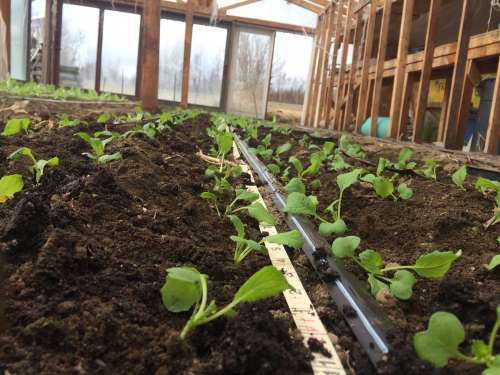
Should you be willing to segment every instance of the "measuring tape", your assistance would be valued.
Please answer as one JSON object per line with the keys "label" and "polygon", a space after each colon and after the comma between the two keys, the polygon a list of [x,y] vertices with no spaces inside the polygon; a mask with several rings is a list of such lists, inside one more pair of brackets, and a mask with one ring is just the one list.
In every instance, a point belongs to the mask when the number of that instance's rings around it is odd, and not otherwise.
{"label": "measuring tape", "polygon": [[[330,353],[330,357],[320,352],[314,352],[311,366],[315,375],[345,375],[346,373],[328,334],[303,286],[301,281],[285,249],[282,245],[265,243],[272,264],[283,273],[288,282],[295,290],[289,289],[283,292],[284,296],[297,327],[303,336],[304,342],[307,347],[309,339],[315,339],[321,343],[324,349]],[[233,153],[234,159],[239,161],[243,171],[249,174],[253,183],[256,183],[251,168],[244,162],[236,145],[233,143]],[[266,232],[270,235],[274,235],[278,233],[274,225],[259,224],[261,232]],[[258,200],[267,210],[267,206],[263,199],[256,185],[247,186],[248,191],[259,194]]]}

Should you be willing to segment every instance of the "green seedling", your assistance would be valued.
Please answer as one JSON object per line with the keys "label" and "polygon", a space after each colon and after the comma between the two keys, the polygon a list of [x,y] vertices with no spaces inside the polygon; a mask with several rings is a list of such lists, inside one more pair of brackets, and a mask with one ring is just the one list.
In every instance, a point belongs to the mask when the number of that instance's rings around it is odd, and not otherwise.
{"label": "green seedling", "polygon": [[409,148],[404,148],[400,151],[399,156],[399,162],[393,165],[395,169],[402,171],[407,170],[412,170],[416,167],[416,163],[415,162],[411,162],[409,161],[413,153]]}
{"label": "green seedling", "polygon": [[413,342],[416,353],[421,359],[430,362],[435,368],[442,368],[446,366],[451,359],[467,363],[480,365],[486,367],[481,375],[496,375],[500,374],[500,354],[494,354],[495,339],[500,328],[500,304],[496,309],[497,318],[489,337],[489,341],[483,340],[473,340],[471,348],[472,355],[467,355],[462,352],[460,348],[465,340],[465,331],[464,327],[458,318],[453,314],[446,312],[436,312],[430,318],[427,330],[415,334]]}
{"label": "green seedling", "polygon": [[300,140],[299,138],[298,144],[303,148],[307,149],[309,145],[310,139],[310,137],[306,134],[304,134]]}
{"label": "green seedling", "polygon": [[216,135],[215,140],[217,148],[217,159],[221,160],[220,172],[222,172],[227,154],[232,150],[233,144],[233,136],[231,132],[225,131]]}
{"label": "green seedling", "polygon": [[338,172],[348,169],[352,168],[351,164],[346,163],[345,160],[340,153],[336,153],[333,157],[332,162],[329,168],[330,171],[334,170]]}
{"label": "green seedling", "polygon": [[325,211],[331,213],[334,221],[334,223],[323,222],[320,225],[319,231],[322,236],[328,236],[334,233],[338,235],[345,233],[347,227],[341,215],[342,205],[342,201],[345,191],[350,187],[358,182],[359,176],[363,173],[363,169],[356,169],[348,173],[338,175],[336,181],[339,188],[339,198],[330,204]]}
{"label": "green seedling", "polygon": [[320,189],[322,185],[320,179],[316,179],[311,182],[311,187],[314,189]]}
{"label": "green seedling", "polygon": [[0,180],[0,203],[4,203],[9,199],[13,198],[15,194],[22,191],[24,186],[23,177],[17,173],[13,175],[9,175],[3,176]]}
{"label": "green seedling", "polygon": [[[379,162],[379,167],[377,171],[377,176],[370,174],[363,176],[361,180],[370,184],[373,186],[374,190],[378,196],[384,199],[391,197],[396,201],[400,200],[398,199],[409,200],[413,195],[413,191],[406,183],[402,183],[398,185],[397,191],[398,195],[395,194],[395,188],[393,183],[391,180],[384,177],[379,174],[380,166],[380,161]],[[384,160],[386,159],[379,159]]]}
{"label": "green seedling", "polygon": [[425,160],[425,167],[422,171],[425,177],[435,180],[437,179],[437,166],[438,166],[436,161],[429,159],[430,160]]}
{"label": "green seedling", "polygon": [[488,271],[492,271],[493,270],[500,265],[500,254],[496,255],[491,259],[489,263],[486,267]]}
{"label": "green seedling", "polygon": [[467,176],[467,166],[465,165],[461,167],[452,175],[452,180],[455,185],[461,189],[465,191],[464,183]]}
{"label": "green seedling", "polygon": [[129,138],[137,136],[141,134],[144,135],[151,140],[155,140],[156,134],[156,129],[154,124],[152,123],[148,123],[142,126],[137,126],[133,129],[128,131],[123,134],[123,138]]}
{"label": "green seedling", "polygon": [[[246,211],[249,216],[255,219],[260,223],[264,223],[270,225],[274,225],[275,221],[271,214],[267,210],[260,202],[256,202],[259,197],[257,193],[250,192],[242,189],[236,189],[236,195],[234,200],[226,207],[225,214],[226,216],[240,212]],[[236,208],[237,203],[242,203],[240,202],[244,202],[247,204],[242,207]]]}
{"label": "green seedling", "polygon": [[494,225],[500,222],[500,182],[491,180],[481,177],[479,177],[476,182],[476,189],[484,193],[491,190],[495,192],[496,196],[495,200],[496,204],[494,208],[494,216],[485,224],[486,228]]}
{"label": "green seedling", "polygon": [[205,176],[214,179],[214,183],[213,192],[219,196],[222,196],[234,190],[234,188],[229,181],[229,177],[233,177],[232,173],[237,173],[237,169],[223,168],[224,176],[220,177],[217,174],[219,173],[218,169],[213,166],[209,166],[205,171]]}
{"label": "green seedling", "polygon": [[235,314],[235,308],[242,303],[250,303],[276,296],[288,289],[292,288],[288,283],[282,273],[272,266],[266,266],[249,278],[239,289],[229,304],[222,308],[217,309],[215,300],[208,303],[208,276],[199,272],[194,268],[183,267],[167,269],[166,281],[161,290],[163,304],[169,311],[175,313],[188,311],[193,307],[193,311],[190,318],[182,330],[180,335],[181,339],[185,339],[188,333],[195,328],[208,323],[223,316],[231,316]]}
{"label": "green seedling", "polygon": [[20,133],[23,130],[25,134],[29,134],[28,133],[30,122],[31,121],[27,118],[19,119],[20,118],[16,118],[8,121],[4,128],[3,132],[0,134],[3,136],[7,136],[5,137],[16,135]]}
{"label": "green seedling", "polygon": [[346,135],[344,135],[340,138],[339,143],[339,145],[340,149],[349,155],[349,156],[360,159],[365,159],[366,156],[362,149],[359,145],[350,143]]}
{"label": "green seedling", "polygon": [[80,119],[74,118],[76,119],[72,119],[66,114],[64,114],[59,121],[58,126],[60,128],[70,127],[74,127],[79,125],[82,123]]}
{"label": "green seedling", "polygon": [[10,155],[8,156],[7,160],[19,160],[22,156],[26,156],[30,158],[33,164],[28,167],[29,171],[33,174],[37,186],[40,182],[40,180],[44,173],[45,167],[53,167],[59,165],[59,157],[54,157],[48,160],[37,160],[34,155],[31,149],[27,147],[21,147]]}
{"label": "green seedling", "polygon": [[219,217],[221,217],[221,215],[220,211],[218,207],[218,200],[217,195],[211,192],[204,192],[200,194],[200,196],[201,198],[211,203],[215,208]]}
{"label": "green seedling", "polygon": [[341,258],[350,258],[362,268],[368,275],[368,282],[371,288],[371,292],[375,297],[383,290],[387,290],[395,297],[402,300],[407,300],[411,298],[413,291],[413,286],[416,282],[416,278],[411,271],[424,278],[433,279],[439,279],[444,277],[455,260],[461,256],[462,252],[444,252],[436,251],[419,257],[414,265],[407,266],[391,265],[384,267],[384,262],[380,254],[374,250],[366,250],[357,255],[356,252],[360,244],[361,238],[354,236],[336,238],[332,245],[332,251],[335,256]]}
{"label": "green seedling", "polygon": [[294,249],[298,249],[302,248],[304,241],[301,234],[295,230],[288,232],[268,236],[264,238],[259,242],[247,239],[246,236],[245,226],[239,217],[235,215],[230,215],[228,216],[238,234],[230,237],[232,241],[236,243],[235,252],[233,257],[235,264],[239,264],[248,256],[253,252],[259,252],[264,254],[268,253],[264,243],[267,243],[284,245]]}
{"label": "green seedling", "polygon": [[[107,131],[102,132],[96,132],[93,137],[84,132],[80,132],[75,134],[90,145],[94,153],[88,153],[86,152],[81,154],[92,160],[97,164],[106,164],[112,161],[121,160],[123,155],[119,152],[112,154],[105,154],[105,148],[112,140],[116,139],[116,135]],[[102,140],[98,137],[103,136],[109,136],[109,138]]]}
{"label": "green seedling", "polygon": [[102,124],[107,124],[111,119],[111,115],[109,113],[105,112],[101,114],[100,114],[96,120],[97,123]]}
{"label": "green seedling", "polygon": [[289,194],[296,192],[298,193],[305,194],[306,192],[306,187],[302,180],[297,177],[293,177],[288,183],[285,187],[285,191]]}

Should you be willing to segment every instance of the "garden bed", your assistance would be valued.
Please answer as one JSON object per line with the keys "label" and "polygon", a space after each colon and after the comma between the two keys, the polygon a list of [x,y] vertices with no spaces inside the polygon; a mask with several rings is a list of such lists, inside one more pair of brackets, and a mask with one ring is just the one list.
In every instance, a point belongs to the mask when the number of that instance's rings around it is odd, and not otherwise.
{"label": "garden bed", "polygon": [[[386,263],[413,264],[420,255],[436,250],[463,252],[442,280],[430,280],[419,278],[413,289],[413,296],[407,301],[401,301],[394,298],[380,298],[379,303],[396,329],[389,333],[392,348],[388,364],[379,364],[378,371],[386,373],[420,374],[432,372],[432,366],[417,357],[412,344],[415,333],[426,329],[429,318],[435,311],[446,311],[455,314],[464,324],[467,334],[467,345],[475,339],[487,338],[496,319],[495,311],[500,302],[500,270],[489,271],[484,267],[499,251],[500,223],[487,229],[483,226],[493,215],[494,199],[483,195],[474,188],[475,178],[468,177],[465,184],[467,191],[463,191],[453,184],[451,174],[460,166],[446,155],[438,159],[437,181],[413,174],[402,175],[401,181],[407,184],[413,191],[412,199],[395,201],[378,197],[367,183],[359,183],[346,190],[342,203],[342,217],[349,228],[344,236],[355,235],[362,239],[360,250],[373,249],[379,251]],[[310,295],[325,325],[339,336],[339,342],[350,355],[350,364],[357,373],[366,373],[373,370],[346,324],[342,321],[340,313],[316,278],[311,276],[312,271],[309,263],[301,253],[293,253],[292,257],[307,288],[317,291]],[[291,133],[275,127],[259,127],[256,139],[248,138],[249,133],[237,132],[248,139],[249,147],[257,147],[266,135],[272,134],[270,148],[274,150],[286,143],[291,143],[291,149],[278,157],[285,167],[290,156],[297,156],[306,168],[310,163],[309,158],[318,148],[308,148],[312,143],[321,147],[328,138],[311,137],[305,132],[295,131]],[[335,180],[338,175],[347,171],[330,171],[323,167],[315,175],[304,177],[308,193],[319,198],[318,212],[322,215],[325,208],[339,197],[339,189]],[[366,147],[366,160],[376,166],[381,156],[397,163],[401,147]],[[451,361],[450,365],[442,372],[453,374],[463,373],[480,374],[482,370],[480,366]],[[345,260],[346,267],[368,286],[365,273],[353,261]],[[344,155],[346,161],[354,168],[366,168],[375,173],[376,168],[370,168],[367,163]],[[411,160],[417,162],[417,169],[423,166],[426,158],[425,153],[418,153],[418,157],[413,156]],[[289,179],[296,176],[295,169],[291,166]],[[320,180],[320,187],[312,187],[313,180]],[[268,165],[274,162],[261,157],[261,161]],[[335,236],[328,236],[328,240],[331,244]]]}
{"label": "garden bed", "polygon": [[[210,181],[204,174],[207,164],[195,154],[200,150],[208,154],[211,144],[206,132],[210,116],[203,115],[161,134],[153,141],[141,136],[113,142],[109,147],[110,152],[121,151],[124,159],[102,166],[96,166],[80,153],[88,151],[88,145],[73,133],[103,130],[103,125],[94,123],[60,129],[43,127],[29,134],[0,139],[0,175],[21,173],[25,182],[24,190],[0,207],[0,249],[4,262],[4,299],[5,319],[0,337],[0,372],[13,374],[85,373],[146,374],[311,374],[309,351],[303,344],[282,296],[238,307],[238,318],[220,319],[198,328],[183,342],[178,335],[190,314],[169,313],[162,304],[160,289],[164,283],[167,268],[190,265],[209,275],[209,296],[222,305],[230,301],[238,288],[254,273],[270,261],[265,255],[254,254],[238,267],[233,262],[234,245],[229,238],[235,232],[229,220],[221,219],[199,194],[209,189]],[[30,147],[39,158],[59,157],[61,165],[46,170],[39,186],[34,186],[24,161],[7,161],[5,157],[20,147]],[[250,237],[257,239],[260,235],[257,222],[244,217]],[[109,127],[122,133],[133,126]],[[243,175],[235,184],[249,183]]]}

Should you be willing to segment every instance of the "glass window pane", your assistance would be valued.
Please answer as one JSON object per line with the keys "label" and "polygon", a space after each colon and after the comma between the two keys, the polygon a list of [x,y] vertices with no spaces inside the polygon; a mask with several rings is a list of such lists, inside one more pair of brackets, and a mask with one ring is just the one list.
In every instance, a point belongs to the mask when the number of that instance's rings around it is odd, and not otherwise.
{"label": "glass window pane", "polygon": [[59,81],[62,86],[74,86],[89,89],[95,89],[96,58],[98,39],[99,15],[99,9],[78,5],[64,4],[63,9],[62,36],[61,41],[60,70]]}
{"label": "glass window pane", "polygon": [[163,19],[161,21],[160,54],[159,89],[159,98],[163,100],[175,101],[180,102],[182,81],[183,60],[185,28],[185,22]]}
{"label": "glass window pane", "polygon": [[207,26],[203,25],[195,24],[193,28],[193,33],[189,87],[189,103],[214,107],[219,107],[221,95],[224,64],[226,44],[227,32],[225,28]]}
{"label": "glass window pane", "polygon": [[104,91],[129,95],[135,95],[136,87],[136,79],[138,55],[140,26],[141,16],[136,14],[106,10],[104,17],[102,66],[101,85],[101,90]]}
{"label": "glass window pane", "polygon": [[28,0],[17,0],[15,1],[11,1],[11,62],[11,77],[16,79],[23,80],[27,79],[28,36]]}
{"label": "glass window pane", "polygon": [[228,108],[229,111],[257,118],[264,118],[269,84],[271,59],[272,57],[273,35],[269,32],[258,32],[239,30],[236,33],[237,39],[232,52],[232,63],[229,87]]}

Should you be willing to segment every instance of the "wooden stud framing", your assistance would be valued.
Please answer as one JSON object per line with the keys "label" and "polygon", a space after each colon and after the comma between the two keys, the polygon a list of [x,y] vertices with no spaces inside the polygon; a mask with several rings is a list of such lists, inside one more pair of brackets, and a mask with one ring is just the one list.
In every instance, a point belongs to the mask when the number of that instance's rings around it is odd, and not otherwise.
{"label": "wooden stud framing", "polygon": [[392,0],[384,0],[383,12],[381,30],[379,36],[379,45],[376,70],[374,84],[372,105],[371,112],[371,119],[370,136],[376,136],[377,125],[378,121],[383,81],[383,74],[387,48],[387,44],[389,31],[392,5]]}
{"label": "wooden stud framing", "polygon": [[188,7],[186,15],[186,23],[185,34],[184,47],[183,70],[182,82],[181,99],[181,106],[186,109],[188,105],[189,85],[190,71],[191,49],[192,44],[193,24],[193,19],[194,7],[193,0],[188,0]]}
{"label": "wooden stud framing", "polygon": [[390,120],[389,137],[393,138],[397,137],[397,133],[400,126],[399,122],[401,118],[403,92],[406,75],[406,65],[410,40],[410,36],[413,19],[415,0],[404,0],[404,2],[400,32],[398,46],[398,53],[396,61],[396,70],[394,76],[394,80],[392,97],[390,115]]}
{"label": "wooden stud framing", "polygon": [[100,9],[99,18],[98,35],[98,39],[96,57],[96,67],[95,84],[95,88],[96,92],[100,92],[101,83],[102,67],[102,62],[103,40],[104,18],[104,9]]}
{"label": "wooden stud framing", "polygon": [[408,120],[409,114],[409,110],[413,99],[413,95],[415,79],[413,75],[414,74],[406,73],[405,78],[403,86],[402,101],[400,117],[398,121],[397,140],[402,140],[406,133],[406,128]]}
{"label": "wooden stud framing", "polygon": [[423,66],[420,77],[420,81],[416,107],[413,124],[413,142],[422,142],[422,135],[429,92],[430,82],[435,45],[436,36],[438,27],[438,18],[441,0],[431,0],[430,3],[428,24],[427,28],[424,53]]}
{"label": "wooden stud framing", "polygon": [[0,0],[0,17],[5,24],[6,36],[5,34],[6,49],[5,54],[6,52],[7,69],[10,73],[10,43],[11,35],[10,37],[11,29],[11,6],[10,4],[11,0]]}
{"label": "wooden stud framing", "polygon": [[343,33],[342,51],[341,62],[339,70],[334,114],[333,121],[333,125],[336,130],[341,130],[341,123],[340,119],[341,109],[343,94],[343,87],[345,78],[347,62],[347,58],[349,47],[349,41],[351,25],[352,11],[352,0],[347,0],[347,13]]}
{"label": "wooden stud framing", "polygon": [[446,118],[448,110],[449,100],[451,88],[451,76],[447,76],[445,80],[445,84],[443,100],[442,102],[441,109],[440,121],[439,122],[437,138],[437,142],[443,142],[446,122]]}
{"label": "wooden stud framing", "polygon": [[352,59],[351,67],[349,77],[347,84],[347,101],[345,107],[345,112],[342,130],[346,130],[348,128],[351,116],[352,109],[353,107],[354,93],[355,75],[357,70],[357,66],[359,58],[359,50],[361,39],[362,28],[363,26],[362,17],[359,11],[355,16],[355,22],[356,26],[354,34],[353,54]]}
{"label": "wooden stud framing", "polygon": [[154,110],[158,104],[159,74],[160,44],[160,21],[161,17],[160,0],[152,0],[145,2],[144,7],[142,45],[143,52],[141,89],[142,109],[149,111]]}
{"label": "wooden stud framing", "polygon": [[321,38],[321,19],[322,18],[318,17],[317,24],[317,30],[313,42],[314,43],[313,50],[313,58],[311,70],[312,73],[310,78],[308,95],[307,96],[308,100],[306,104],[306,113],[304,122],[306,127],[312,127],[311,118],[312,109],[315,103],[313,99],[316,79],[318,74],[317,67],[319,48],[318,48]]}
{"label": "wooden stud framing", "polygon": [[457,143],[457,127],[459,119],[459,114],[460,108],[456,104],[460,103],[465,79],[468,49],[472,19],[470,16],[471,4],[471,0],[463,0],[462,14],[461,17],[459,34],[458,38],[455,64],[451,86],[447,118],[446,119],[446,126],[444,142],[445,148],[456,149],[461,149],[463,141]]}
{"label": "wooden stud framing", "polygon": [[320,106],[318,110],[318,114],[317,125],[324,121],[324,108],[328,105],[325,101],[328,88],[327,78],[328,72],[328,67],[331,47],[332,45],[332,37],[334,26],[335,12],[336,8],[333,4],[328,11],[326,20],[327,24],[327,29],[326,36],[323,47],[323,51],[324,57],[322,67],[321,85],[321,89],[319,101]]}
{"label": "wooden stud framing", "polygon": [[368,102],[369,74],[371,57],[374,41],[374,35],[376,19],[376,4],[371,2],[365,35],[364,56],[363,55],[360,89],[357,109],[356,126],[356,131],[359,132],[361,128],[363,121],[365,121],[365,115]]}
{"label": "wooden stud framing", "polygon": [[340,47],[340,37],[341,35],[344,4],[345,0],[339,0],[337,8],[336,29],[334,39],[332,58],[330,81],[329,87],[327,95],[327,101],[326,105],[327,109],[325,117],[325,121],[328,127],[335,126],[334,122],[330,124],[331,116],[333,108],[331,101],[335,84],[337,73],[337,65],[338,51]]}
{"label": "wooden stud framing", "polygon": [[311,99],[310,113],[309,122],[312,127],[316,127],[316,115],[318,107],[318,102],[319,80],[319,76],[321,71],[323,52],[322,46],[324,42],[325,36],[325,28],[326,24],[324,15],[320,17],[320,21],[318,26],[319,36],[316,47],[316,54],[317,54],[314,77],[315,77],[312,83],[313,87]]}
{"label": "wooden stud framing", "polygon": [[490,114],[485,146],[484,152],[495,154],[498,146],[500,142],[500,59],[499,59],[495,85],[492,100],[491,110]]}
{"label": "wooden stud framing", "polygon": [[471,105],[471,101],[474,87],[480,82],[481,76],[474,61],[469,60],[467,64],[466,73],[466,78],[463,85],[461,98],[459,103],[459,110],[457,128],[457,144],[463,144],[463,142],[469,116]]}

